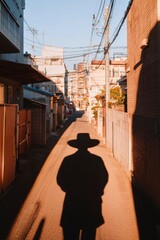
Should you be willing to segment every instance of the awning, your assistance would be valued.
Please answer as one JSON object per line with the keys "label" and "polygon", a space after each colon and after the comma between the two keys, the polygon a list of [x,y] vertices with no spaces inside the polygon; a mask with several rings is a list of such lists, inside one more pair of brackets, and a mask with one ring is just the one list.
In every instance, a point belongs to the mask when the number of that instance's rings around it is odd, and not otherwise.
{"label": "awning", "polygon": [[4,84],[8,84],[12,85],[17,84],[24,85],[32,83],[36,83],[50,81],[50,79],[48,78],[42,73],[32,66],[28,64],[25,64],[8,61],[4,60],[0,60],[0,83]]}
{"label": "awning", "polygon": [[39,102],[35,100],[26,98],[23,98],[24,103],[24,107],[28,109],[36,109],[34,108],[45,109],[47,105],[47,104]]}

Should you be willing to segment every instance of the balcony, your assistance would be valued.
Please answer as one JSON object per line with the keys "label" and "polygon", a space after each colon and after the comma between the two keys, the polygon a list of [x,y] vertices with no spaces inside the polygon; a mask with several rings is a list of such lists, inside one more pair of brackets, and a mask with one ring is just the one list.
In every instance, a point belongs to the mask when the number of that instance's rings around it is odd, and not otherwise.
{"label": "balcony", "polygon": [[11,13],[7,7],[7,5],[6,7],[2,1],[0,4],[0,43],[1,41],[0,48],[0,53],[18,53],[20,50],[20,26],[16,19]]}

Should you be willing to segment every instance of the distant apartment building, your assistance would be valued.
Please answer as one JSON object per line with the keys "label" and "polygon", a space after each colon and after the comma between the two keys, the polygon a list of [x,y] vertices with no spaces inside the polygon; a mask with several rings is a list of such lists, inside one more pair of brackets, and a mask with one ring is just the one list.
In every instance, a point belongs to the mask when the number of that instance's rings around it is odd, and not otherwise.
{"label": "distant apartment building", "polygon": [[[95,96],[99,94],[100,92],[106,88],[106,64],[105,60],[101,61],[102,60],[94,60],[92,61],[91,62],[89,76],[89,88],[91,104],[92,106],[95,102]],[[109,70],[108,68],[109,74],[109,88],[110,88],[114,87],[118,82],[117,81],[126,75],[126,59],[125,59],[116,58],[109,61]]]}
{"label": "distant apartment building", "polygon": [[46,83],[42,83],[34,85],[36,87],[41,89],[42,90],[47,91],[51,93],[57,93],[57,94],[61,93],[64,95],[65,95],[67,90],[66,87],[67,82],[66,75],[66,67],[63,58],[63,48],[56,47],[50,46],[43,46],[42,49],[42,55],[40,56],[35,56],[33,57],[34,61],[34,64],[37,69],[45,74],[51,81],[50,81]]}
{"label": "distant apartment building", "polygon": [[88,85],[89,88],[87,89],[90,91],[88,91],[91,107],[95,104],[96,100],[95,96],[99,94],[103,90],[105,89],[105,61],[97,60],[92,60],[91,63],[89,72]]}
{"label": "distant apartment building", "polygon": [[[91,108],[96,103],[96,99],[95,96],[101,93],[101,91],[105,89],[106,85],[106,65],[105,60],[101,61],[102,60],[92,60],[88,69],[85,63],[81,63],[77,64],[77,69],[74,71],[69,73],[68,76],[68,93],[70,97],[74,100],[77,106],[84,108],[87,104],[91,104]],[[118,84],[118,80],[122,78],[126,75],[126,58],[121,59],[119,58],[115,58],[117,59],[110,60],[109,63],[109,86],[110,88]]]}
{"label": "distant apartment building", "polygon": [[71,70],[73,71],[69,71],[68,74],[68,96],[69,100],[74,102],[75,105],[77,105],[77,88],[78,78],[78,74],[76,70]]}
{"label": "distant apartment building", "polygon": [[86,64],[84,63],[80,63],[78,64],[77,65],[77,72],[78,76],[77,83],[77,107],[81,109],[84,109],[85,107],[85,103],[84,99],[86,98],[87,93],[87,89],[86,72]]}
{"label": "distant apartment building", "polygon": [[118,80],[125,76],[126,74],[126,58],[115,58],[109,61],[109,78],[110,86],[116,85],[117,84],[117,80]]}

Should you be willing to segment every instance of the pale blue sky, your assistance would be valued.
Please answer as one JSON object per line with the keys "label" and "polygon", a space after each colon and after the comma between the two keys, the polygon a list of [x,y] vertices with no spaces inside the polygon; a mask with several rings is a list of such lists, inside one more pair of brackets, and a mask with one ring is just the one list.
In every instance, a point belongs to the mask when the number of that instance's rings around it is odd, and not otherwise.
{"label": "pale blue sky", "polygon": [[[85,51],[80,47],[85,47],[90,45],[90,41],[91,35],[93,14],[97,15],[101,0],[83,0],[79,1],[73,0],[26,0],[26,7],[24,13],[24,17],[25,21],[24,26],[24,34],[25,39],[24,43],[25,50],[32,54],[39,55],[41,54],[41,50],[42,44],[52,45],[58,47],[64,47],[65,52],[66,56],[71,56],[74,54],[79,55],[83,54],[82,51]],[[120,1],[116,0],[114,9],[110,25],[110,38],[121,20],[128,5],[129,0],[122,0]],[[104,16],[102,15],[101,22],[97,26],[98,29],[93,32],[92,44],[97,45],[100,43],[101,37],[99,33],[102,31]],[[124,25],[119,35],[113,45],[113,47],[122,46],[126,46],[126,30]],[[66,58],[66,63],[68,66],[74,63],[80,62],[83,58],[75,58],[67,60]],[[118,53],[119,52],[126,52],[126,49],[110,49],[110,55],[113,55],[113,51]],[[37,33],[34,39],[31,29],[37,30]],[[106,2],[106,7],[110,1],[108,0]],[[34,40],[34,50],[33,47],[33,41]],[[101,58],[101,55],[96,57]]]}

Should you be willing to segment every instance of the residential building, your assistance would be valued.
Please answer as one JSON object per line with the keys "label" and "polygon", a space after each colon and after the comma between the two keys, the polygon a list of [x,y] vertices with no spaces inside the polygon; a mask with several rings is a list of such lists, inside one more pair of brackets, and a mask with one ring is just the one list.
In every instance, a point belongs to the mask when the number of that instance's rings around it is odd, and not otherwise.
{"label": "residential building", "polygon": [[34,104],[35,105],[39,103],[40,104],[45,105],[45,132],[48,137],[50,133],[51,135],[51,132],[55,132],[58,124],[57,119],[57,107],[58,109],[57,97],[52,93],[47,92],[36,88],[25,86],[24,87],[24,97],[25,99],[24,104],[25,108],[30,108],[28,109],[35,108]]}
{"label": "residential building", "polygon": [[15,61],[23,63],[24,62],[23,51],[23,40],[22,42],[23,36],[23,12],[25,8],[25,0],[13,1],[15,0],[3,0],[1,1],[0,2],[1,15],[0,24],[0,39],[1,43],[0,48],[0,59],[11,61]]}
{"label": "residential building", "polygon": [[25,6],[25,0],[17,0],[19,1],[11,0],[2,0],[0,3],[0,7],[1,11],[0,14],[0,39],[1,43],[0,48],[0,65],[1,69],[0,76],[0,89],[1,95],[0,99],[1,103],[19,104],[18,105],[21,110],[23,107],[23,85],[34,82],[50,81],[42,73],[38,71],[29,64],[28,64],[28,55],[23,53],[23,30],[24,18],[23,18]]}
{"label": "residential building", "polygon": [[[0,43],[1,41],[0,48],[0,60],[5,60],[17,62],[22,62],[22,64],[24,60],[23,53],[23,12],[25,8],[25,2],[24,0],[18,1],[17,5],[15,1],[6,0],[6,1],[2,0],[4,1],[0,1],[1,16],[0,21]],[[1,103],[12,103],[10,102],[15,103],[11,99],[11,94],[13,97],[13,87],[10,86],[6,84],[6,80],[4,80],[4,78],[8,78],[8,76],[3,75],[4,69],[2,73],[0,73]],[[3,68],[7,69],[6,70],[7,73],[8,69],[7,62],[3,62]],[[22,94],[22,88],[19,92],[19,94]],[[8,91],[8,95],[7,97],[7,93]]]}
{"label": "residential building", "polygon": [[71,70],[73,71],[69,71],[68,74],[68,96],[70,101],[73,101],[76,106],[77,106],[77,88],[78,78],[78,74],[76,70]]}
{"label": "residential building", "polygon": [[[89,92],[88,90],[89,98],[91,110],[97,103],[95,96],[100,94],[105,91],[106,87],[106,62],[104,59],[103,61],[99,60],[92,60],[91,63],[88,78],[88,86]],[[120,78],[125,76],[126,74],[126,58],[117,58],[113,59],[110,59],[109,64],[109,85],[109,91],[112,87],[117,86],[118,82],[117,82]],[[90,113],[90,118],[92,118],[92,113]]]}
{"label": "residential building", "polygon": [[[25,7],[25,0],[1,0],[0,3],[0,67],[0,125],[0,170],[0,194],[6,191],[6,190],[15,178],[16,168],[20,154],[26,153],[29,146],[30,146],[31,132],[31,110],[24,109],[23,86],[30,83],[49,81],[49,80],[46,76],[29,64],[26,64],[29,57],[23,54],[23,22],[24,20],[23,15]],[[45,114],[45,107],[44,109],[44,116]],[[39,120],[37,117],[37,124]]]}
{"label": "residential building", "polygon": [[[106,72],[105,74],[106,68],[106,64],[105,60],[101,61],[102,60],[92,60],[91,62],[89,76],[90,93],[92,105],[95,101],[95,96],[101,92],[101,90],[104,90],[106,86]],[[110,88],[116,85],[118,80],[126,75],[126,58],[116,58],[114,59],[110,59],[109,64],[109,86]]]}
{"label": "residential building", "polygon": [[[106,85],[105,67],[106,68],[105,60],[101,61],[102,60],[92,60],[88,68],[86,64],[84,63],[80,63],[76,65],[76,70],[73,71],[68,73],[68,95],[74,102],[78,108],[86,109],[89,104],[88,110],[91,119],[92,113],[91,109],[97,102],[95,96],[99,94],[103,91],[105,91]],[[126,74],[126,58],[116,58],[109,61],[109,86],[110,88],[118,84],[117,82],[120,78],[125,76]]]}
{"label": "residential building", "polygon": [[101,61],[102,60],[92,60],[91,63],[89,73],[89,77],[88,81],[89,87],[89,96],[91,107],[93,107],[96,101],[95,96],[99,94],[103,90],[105,89],[105,60]]}
{"label": "residential building", "polygon": [[56,47],[50,46],[43,46],[42,49],[42,55],[40,56],[34,56],[33,58],[34,62],[34,66],[40,71],[44,73],[51,81],[47,83],[36,84],[35,87],[37,87],[41,89],[42,90],[47,91],[51,93],[61,93],[64,95],[65,95],[67,90],[65,87],[67,85],[67,81],[66,77],[67,77],[66,71],[66,67],[63,58],[63,48]]}
{"label": "residential building", "polygon": [[85,103],[84,99],[86,98],[87,94],[87,85],[86,76],[87,78],[86,73],[86,64],[82,62],[82,63],[77,64],[77,71],[78,75],[77,84],[77,107],[80,109],[85,109]]}
{"label": "residential building", "polygon": [[126,58],[114,58],[109,61],[109,77],[110,87],[117,84],[117,80],[118,80],[122,77],[126,75]]}

